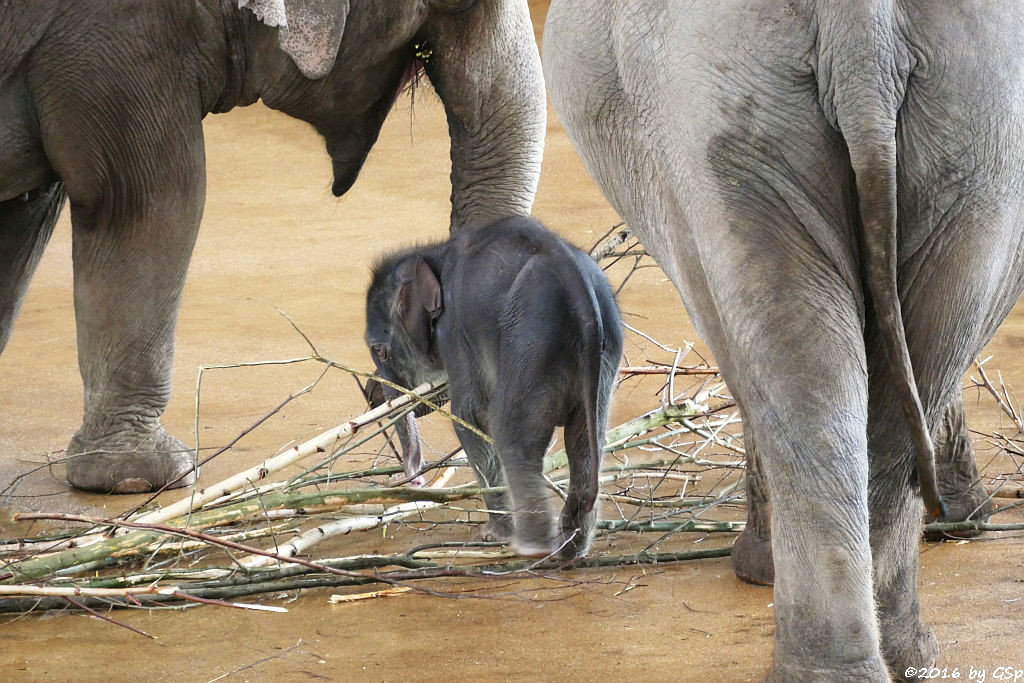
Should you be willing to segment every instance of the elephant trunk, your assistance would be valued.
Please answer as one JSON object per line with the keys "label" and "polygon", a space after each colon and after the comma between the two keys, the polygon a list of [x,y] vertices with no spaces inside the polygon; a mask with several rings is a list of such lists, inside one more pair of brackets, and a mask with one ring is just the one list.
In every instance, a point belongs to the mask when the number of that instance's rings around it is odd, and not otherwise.
{"label": "elephant trunk", "polygon": [[409,412],[395,424],[402,450],[402,460],[405,476],[413,486],[423,486],[425,481],[420,472],[423,467],[419,433],[414,412]]}
{"label": "elephant trunk", "polygon": [[[416,418],[432,412],[426,405],[420,405],[414,410],[409,412],[398,420],[395,425],[401,449],[401,459],[406,477],[413,486],[422,486],[425,482],[424,478],[419,473],[423,466],[420,438]],[[399,392],[378,382],[375,378],[371,378],[367,383],[364,389],[364,395],[371,408],[375,408],[390,400],[400,396]]]}
{"label": "elephant trunk", "polygon": [[464,12],[436,15],[425,28],[431,57],[426,61],[426,71],[445,107],[451,139],[452,231],[464,225],[483,225],[509,215],[529,215],[539,178],[546,122],[546,101],[540,59],[526,2],[518,0],[491,0],[477,3]]}

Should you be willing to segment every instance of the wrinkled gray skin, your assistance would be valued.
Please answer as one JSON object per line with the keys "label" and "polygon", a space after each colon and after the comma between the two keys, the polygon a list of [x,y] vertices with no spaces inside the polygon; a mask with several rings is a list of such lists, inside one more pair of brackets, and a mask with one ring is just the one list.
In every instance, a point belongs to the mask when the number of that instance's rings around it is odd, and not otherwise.
{"label": "wrinkled gray skin", "polygon": [[174,329],[182,287],[204,204],[205,178],[202,117],[262,100],[269,106],[310,123],[324,138],[333,163],[335,196],[350,189],[406,76],[412,72],[417,43],[431,53],[424,68],[446,108],[452,141],[452,226],[529,212],[538,180],[545,122],[545,103],[539,59],[525,0],[412,0],[392,3],[353,0],[253,0],[260,17],[281,20],[281,10],[288,8],[286,36],[231,0],[0,1],[0,294],[0,350],[8,339],[15,315],[65,197],[70,198],[73,232],[74,290],[80,369],[84,386],[84,421],[68,447],[70,484],[86,490],[128,492],[189,484],[195,480],[194,459],[187,446],[164,431],[159,420],[169,398]]}
{"label": "wrinkled gray skin", "polygon": [[[453,414],[494,438],[493,446],[472,431],[456,423],[456,432],[482,487],[508,485],[508,494],[488,494],[484,500],[492,513],[482,535],[487,540],[509,541],[520,556],[576,558],[587,554],[597,520],[598,479],[610,398],[622,351],[621,323],[614,296],[603,272],[593,260],[529,218],[509,218],[483,228],[463,230],[448,242],[409,250],[388,257],[376,266],[367,296],[367,342],[381,378],[410,388],[425,382],[448,381]],[[560,518],[552,510],[552,494],[543,475],[543,457],[556,426],[563,426],[571,480]],[[382,393],[389,398],[395,390],[386,388]]]}
{"label": "wrinkled gray skin", "polygon": [[959,378],[1021,294],[1024,161],[1024,17],[1015,3],[942,3],[926,0],[821,2],[766,0],[722,3],[553,0],[544,34],[545,69],[553,104],[591,174],[677,287],[699,332],[708,343],[743,411],[747,434],[755,441],[771,508],[776,639],[771,680],[881,681],[935,661],[938,648],[933,633],[921,620],[916,581],[922,509],[917,484],[915,416],[907,407],[908,376],[895,327],[903,333],[927,429],[934,432],[959,391]]}
{"label": "wrinkled gray skin", "polygon": [[[981,482],[965,417],[962,395],[955,395],[933,436],[939,487],[947,510],[946,520],[951,521],[986,521],[994,508],[991,497]],[[736,576],[747,582],[760,585],[771,585],[774,580],[774,570],[771,550],[770,509],[767,486],[753,439],[748,437],[745,444],[747,456],[747,519],[745,529],[733,545],[731,559]],[[976,531],[928,532],[924,537],[929,540],[940,540],[944,538],[969,538],[981,534]]]}

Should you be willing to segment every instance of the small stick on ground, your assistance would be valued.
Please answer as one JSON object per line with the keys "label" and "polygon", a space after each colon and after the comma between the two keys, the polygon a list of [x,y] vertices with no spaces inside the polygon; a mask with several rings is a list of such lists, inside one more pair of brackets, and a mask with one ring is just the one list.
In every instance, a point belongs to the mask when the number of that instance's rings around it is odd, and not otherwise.
{"label": "small stick on ground", "polygon": [[329,600],[330,604],[345,603],[392,596],[412,591],[411,587],[405,586],[397,587],[355,594],[334,594],[330,596]]}
{"label": "small stick on ground", "polygon": [[65,600],[76,608],[85,611],[94,617],[125,629],[155,641],[156,637],[137,628],[114,619],[95,610],[67,596],[63,596]]}

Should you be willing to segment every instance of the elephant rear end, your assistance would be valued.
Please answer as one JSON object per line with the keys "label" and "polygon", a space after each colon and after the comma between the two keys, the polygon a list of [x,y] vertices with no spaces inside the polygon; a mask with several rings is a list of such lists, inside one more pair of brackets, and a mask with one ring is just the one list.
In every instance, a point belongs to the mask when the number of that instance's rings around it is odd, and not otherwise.
{"label": "elephant rear end", "polygon": [[759,446],[771,500],[777,625],[774,676],[788,680],[887,680],[888,673],[935,661],[935,638],[921,619],[915,582],[920,512],[915,483],[934,493],[929,432],[940,419],[964,369],[1020,293],[1024,87],[1024,20],[1014,6],[899,1],[678,3],[632,0],[599,7],[580,0],[554,0],[544,32],[545,69],[553,104],[586,166],[613,205],[675,284],[700,335],[707,341],[744,413],[745,430]]}

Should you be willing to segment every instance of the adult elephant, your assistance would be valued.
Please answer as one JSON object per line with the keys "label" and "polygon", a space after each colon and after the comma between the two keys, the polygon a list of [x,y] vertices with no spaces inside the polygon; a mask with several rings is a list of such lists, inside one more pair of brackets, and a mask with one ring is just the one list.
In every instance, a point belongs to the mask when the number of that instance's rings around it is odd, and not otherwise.
{"label": "adult elephant", "polygon": [[959,379],[1021,293],[1024,162],[1024,17],[1014,3],[938,3],[925,0],[750,0],[729,3],[553,0],[543,36],[545,69],[554,106],[591,174],[677,287],[698,330],[709,344],[744,414],[746,432],[756,442],[771,507],[776,635],[773,680],[882,681],[931,664],[938,653],[935,637],[921,619],[916,583],[921,512],[919,481],[932,517],[941,511],[930,436],[959,392]]}
{"label": "adult elephant", "polygon": [[401,87],[416,70],[424,68],[445,106],[451,135],[452,226],[487,222],[504,215],[529,213],[538,181],[545,122],[545,103],[540,61],[525,0],[429,0],[383,3],[370,0],[109,0],[73,3],[45,0],[30,3],[0,0],[0,209],[0,350],[6,343],[20,302],[66,197],[70,200],[73,233],[74,293],[80,370],[84,385],[84,421],[68,447],[68,480],[80,489],[125,493],[193,483],[196,463],[188,447],[165,431],[158,421],[169,399],[174,330],[184,278],[203,210],[205,187],[202,117],[262,100],[269,106],[312,124],[325,140],[333,167],[333,193],[339,197],[351,187]]}

